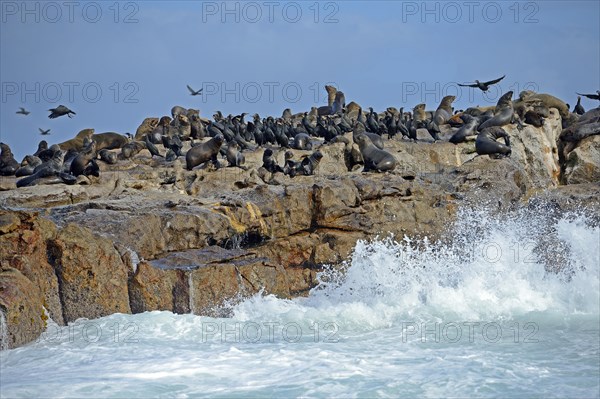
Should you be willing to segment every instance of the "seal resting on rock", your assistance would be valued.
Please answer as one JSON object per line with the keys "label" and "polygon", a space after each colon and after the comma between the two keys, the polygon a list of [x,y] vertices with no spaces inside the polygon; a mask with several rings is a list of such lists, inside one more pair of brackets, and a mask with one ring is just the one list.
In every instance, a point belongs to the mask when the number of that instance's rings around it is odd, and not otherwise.
{"label": "seal resting on rock", "polygon": [[21,166],[15,159],[9,146],[4,143],[0,143],[0,175],[5,176],[10,176],[14,175],[17,170]]}
{"label": "seal resting on rock", "polygon": [[299,133],[294,136],[293,145],[292,147],[295,149],[302,150],[310,150],[312,149],[312,145],[309,134],[304,133]]}
{"label": "seal resting on rock", "polygon": [[277,164],[277,162],[275,158],[273,150],[270,148],[266,148],[264,152],[262,157],[263,163],[262,167],[266,170],[271,173],[281,172],[285,171]]}
{"label": "seal resting on rock", "polygon": [[91,139],[96,143],[96,150],[99,151],[103,149],[109,149],[107,150],[115,149],[119,149],[129,142],[129,139],[125,136],[117,133],[111,132],[104,133],[94,134]]}
{"label": "seal resting on rock", "polygon": [[65,152],[57,148],[54,152],[53,157],[48,161],[36,167],[33,174],[15,182],[17,187],[23,187],[35,184],[38,179],[54,176],[59,176],[66,184],[74,184],[77,179],[73,176],[62,172],[63,164]]}
{"label": "seal resting on rock", "polygon": [[218,134],[206,142],[193,147],[186,153],[186,168],[190,170],[199,165],[203,164],[208,161],[212,160],[213,164],[218,168],[218,161],[217,157],[224,141],[224,137],[222,134]]}
{"label": "seal resting on rock", "polygon": [[32,175],[36,167],[42,163],[41,159],[36,156],[31,155],[27,155],[21,164],[21,166],[15,173],[15,177],[22,177]]}
{"label": "seal resting on rock", "polygon": [[58,144],[61,150],[66,151],[72,149],[78,151],[82,149],[84,145],[84,139],[86,138],[91,139],[92,135],[93,135],[95,130],[92,128],[87,129],[83,129],[77,134],[75,138],[66,141]]}
{"label": "seal resting on rock", "polygon": [[[494,126],[483,129],[476,139],[475,145],[477,154],[480,155],[499,155],[510,156],[511,152],[509,135],[499,126]],[[505,144],[498,143],[497,138],[504,138]]]}
{"label": "seal resting on rock", "polygon": [[92,141],[89,145],[76,156],[71,163],[70,168],[70,172],[72,175],[77,177],[85,172],[86,168],[92,159],[96,158],[96,149],[97,145],[95,141]]}
{"label": "seal resting on rock", "polygon": [[321,152],[317,150],[307,157],[302,160],[300,164],[300,170],[304,175],[308,176],[313,175],[317,168],[323,156]]}
{"label": "seal resting on rock", "polygon": [[98,152],[98,154],[101,160],[108,164],[115,164],[118,162],[118,158],[116,153],[106,149],[103,149]]}
{"label": "seal resting on rock", "polygon": [[464,113],[460,115],[460,118],[464,123],[453,135],[449,140],[450,143],[457,144],[466,141],[469,136],[477,136],[477,128],[480,123],[479,118]]}
{"label": "seal resting on rock", "polygon": [[377,148],[366,135],[362,134],[357,136],[355,140],[359,146],[364,162],[364,171],[375,170],[379,172],[390,171],[394,169],[397,162],[394,156],[387,151]]}

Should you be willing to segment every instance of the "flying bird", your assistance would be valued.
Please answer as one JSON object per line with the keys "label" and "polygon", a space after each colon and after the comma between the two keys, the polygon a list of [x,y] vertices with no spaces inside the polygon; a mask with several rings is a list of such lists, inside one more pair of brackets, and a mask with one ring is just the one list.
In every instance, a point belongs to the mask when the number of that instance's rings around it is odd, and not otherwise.
{"label": "flying bird", "polygon": [[19,106],[19,111],[16,111],[16,115],[17,114],[27,115],[31,113],[30,112],[26,110],[24,109],[26,108],[20,107]]}
{"label": "flying bird", "polygon": [[480,82],[480,81],[476,79],[474,84],[458,84],[459,86],[468,87],[474,87],[478,88],[484,92],[488,90],[490,86],[499,82],[506,76],[504,74],[503,76],[497,79],[485,82]]}
{"label": "flying bird", "polygon": [[186,85],[192,96],[194,96],[202,94],[203,88],[202,88],[198,90],[197,91],[193,89],[188,85]]}
{"label": "flying bird", "polygon": [[49,116],[50,119],[54,119],[61,116],[66,115],[70,118],[72,117],[71,114],[75,115],[76,113],[65,106],[63,105],[59,105],[58,107],[47,110],[51,112]]}
{"label": "flying bird", "polygon": [[49,133],[51,129],[44,130],[40,128],[38,128],[40,132],[41,135],[48,135],[51,133]]}
{"label": "flying bird", "polygon": [[596,100],[600,100],[600,90],[598,90],[597,89],[596,94],[587,94],[575,93],[581,96],[584,96],[590,99]]}

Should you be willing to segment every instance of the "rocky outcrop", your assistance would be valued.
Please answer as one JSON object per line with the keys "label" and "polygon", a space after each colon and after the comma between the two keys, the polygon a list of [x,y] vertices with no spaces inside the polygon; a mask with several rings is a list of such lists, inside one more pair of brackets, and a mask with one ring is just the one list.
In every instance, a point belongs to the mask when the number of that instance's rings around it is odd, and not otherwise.
{"label": "rocky outcrop", "polygon": [[[15,189],[14,178],[2,178],[0,196],[0,260],[3,268],[0,281],[7,288],[0,304],[5,316],[15,346],[35,338],[43,326],[43,308],[57,324],[69,323],[81,317],[94,318],[117,312],[127,313],[160,310],[216,316],[228,315],[231,303],[262,291],[285,298],[305,295],[317,284],[317,272],[326,264],[337,264],[349,257],[357,239],[394,234],[442,239],[461,206],[487,205],[490,210],[504,211],[528,200],[552,200],[563,210],[578,202],[598,207],[598,184],[559,185],[561,166],[556,145],[561,123],[559,114],[553,109],[542,128],[507,126],[513,146],[512,157],[497,159],[476,155],[473,142],[458,144],[385,140],[386,149],[399,161],[393,173],[362,173],[359,166],[346,163],[353,146],[337,143],[320,147],[324,156],[315,175],[291,177],[262,170],[262,150],[245,153],[247,170],[233,168],[184,170],[181,159],[168,163],[143,150],[131,160],[122,160],[114,165],[101,164],[100,178],[91,177],[88,185],[45,185]],[[599,165],[596,136],[584,139],[571,153],[578,161],[564,169],[563,180],[574,183],[595,181]],[[20,332],[26,323],[36,334],[28,335]],[[283,165],[284,150],[275,153],[278,164]],[[142,129],[152,129],[157,121],[148,119]],[[295,160],[311,152],[293,150]],[[23,320],[15,318],[15,309],[24,309]]]}

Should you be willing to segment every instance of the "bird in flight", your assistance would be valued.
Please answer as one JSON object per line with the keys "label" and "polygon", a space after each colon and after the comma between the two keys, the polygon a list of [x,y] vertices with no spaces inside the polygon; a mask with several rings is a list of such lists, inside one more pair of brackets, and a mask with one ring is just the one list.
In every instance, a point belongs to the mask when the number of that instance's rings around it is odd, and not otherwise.
{"label": "bird in flight", "polygon": [[503,76],[497,79],[485,82],[480,82],[479,80],[475,80],[475,84],[458,84],[459,86],[468,87],[476,87],[485,92],[490,88],[488,87],[499,82],[506,76],[504,74]]}
{"label": "bird in flight", "polygon": [[596,100],[600,100],[600,90],[598,90],[597,89],[596,94],[587,94],[575,93],[581,96],[584,96],[590,99]]}
{"label": "bird in flight", "polygon": [[202,88],[198,90],[197,91],[193,89],[188,85],[186,85],[192,96],[201,95],[203,90],[203,88]]}
{"label": "bird in flight", "polygon": [[30,114],[30,111],[25,110],[25,108],[21,107],[19,107],[19,111],[16,111],[16,115],[17,114],[27,115]]}
{"label": "bird in flight", "polygon": [[48,135],[51,133],[49,133],[51,129],[44,130],[40,128],[38,128],[40,132],[41,135]]}
{"label": "bird in flight", "polygon": [[72,117],[71,114],[75,115],[76,113],[65,106],[63,105],[59,105],[58,107],[47,110],[51,112],[49,116],[50,120],[61,116],[66,115],[70,118]]}

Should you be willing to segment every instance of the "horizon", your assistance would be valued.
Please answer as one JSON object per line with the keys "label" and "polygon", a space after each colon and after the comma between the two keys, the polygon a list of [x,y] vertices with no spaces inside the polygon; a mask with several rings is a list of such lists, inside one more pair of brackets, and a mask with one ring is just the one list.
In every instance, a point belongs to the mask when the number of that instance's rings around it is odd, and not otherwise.
{"label": "horizon", "polygon": [[[381,111],[390,106],[407,110],[423,101],[433,111],[444,95],[456,95],[455,109],[492,105],[508,90],[514,90],[514,97],[527,88],[557,96],[574,108],[578,93],[593,93],[600,88],[600,3],[595,1],[509,2],[413,2],[361,1],[339,2],[199,2],[183,1],[63,2],[10,1],[1,3],[0,68],[1,83],[0,140],[10,146],[18,161],[35,150],[40,139],[56,144],[71,138],[84,128],[94,128],[96,132],[133,133],[145,118],[169,115],[172,106],[200,109],[202,116],[211,118],[216,109],[233,115],[243,113],[278,116],[287,107],[295,113],[326,104],[325,84],[332,84],[345,93],[346,100]],[[507,75],[499,84],[492,86],[487,93],[456,85],[494,79]],[[75,117],[50,120],[48,110],[62,103],[77,113]],[[586,111],[598,106],[599,101],[581,98]],[[191,96],[185,85],[204,90],[201,96]],[[15,114],[21,106],[32,113],[26,116]],[[37,128],[51,129],[50,136],[41,136]],[[474,38],[483,38],[475,45],[470,45]],[[494,37],[505,39],[491,43]]]}

